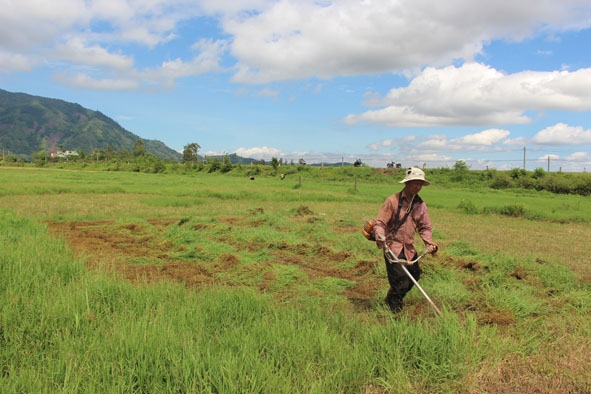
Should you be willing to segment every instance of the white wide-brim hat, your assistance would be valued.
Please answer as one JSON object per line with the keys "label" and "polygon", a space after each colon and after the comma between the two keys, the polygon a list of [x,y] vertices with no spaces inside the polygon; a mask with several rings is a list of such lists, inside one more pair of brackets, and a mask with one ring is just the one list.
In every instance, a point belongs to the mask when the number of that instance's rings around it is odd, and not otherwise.
{"label": "white wide-brim hat", "polygon": [[430,182],[425,179],[425,173],[421,169],[416,167],[411,167],[413,168],[408,168],[406,171],[405,178],[398,183],[405,183],[409,181],[418,180],[423,181],[425,186],[430,184]]}

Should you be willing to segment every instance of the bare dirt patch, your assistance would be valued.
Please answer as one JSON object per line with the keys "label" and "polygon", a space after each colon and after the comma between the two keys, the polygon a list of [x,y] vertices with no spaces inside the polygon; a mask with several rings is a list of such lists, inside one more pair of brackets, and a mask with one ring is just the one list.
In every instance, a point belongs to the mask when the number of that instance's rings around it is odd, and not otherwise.
{"label": "bare dirt patch", "polygon": [[[203,264],[193,261],[179,261],[176,256],[182,247],[175,246],[163,236],[171,225],[179,225],[179,219],[149,219],[146,224],[128,223],[117,225],[116,221],[103,221],[51,222],[47,223],[51,233],[64,238],[77,257],[83,260],[89,269],[98,269],[111,272],[132,282],[155,283],[164,280],[170,280],[183,283],[188,287],[196,287],[214,282],[233,285],[227,276],[217,275],[236,268],[240,263],[240,258],[232,253],[222,253],[209,264]],[[375,261],[359,261],[353,266],[342,267],[351,256],[345,252],[335,252],[328,248],[304,244],[292,246],[284,245],[258,245],[257,247],[268,247],[273,258],[274,264],[297,265],[307,276],[308,280],[325,277],[345,279],[356,283],[342,293],[357,310],[369,309],[379,293],[384,292],[388,281],[375,275]],[[256,286],[261,292],[271,288],[275,278],[269,263],[261,263],[248,266],[250,276],[256,276],[259,271],[261,279]],[[199,227],[192,230],[198,231],[203,228]],[[231,221],[236,226],[236,220]]]}
{"label": "bare dirt patch", "polygon": [[150,283],[162,280],[171,280],[183,282],[190,286],[210,282],[213,275],[202,267],[190,262],[180,262],[172,259],[169,255],[175,251],[171,243],[159,236],[169,225],[178,221],[173,219],[153,219],[147,221],[151,225],[148,232],[147,226],[134,223],[128,223],[117,227],[114,221],[68,222],[47,222],[50,232],[64,238],[77,257],[82,258],[89,269],[101,269],[115,273],[131,281],[140,281]]}

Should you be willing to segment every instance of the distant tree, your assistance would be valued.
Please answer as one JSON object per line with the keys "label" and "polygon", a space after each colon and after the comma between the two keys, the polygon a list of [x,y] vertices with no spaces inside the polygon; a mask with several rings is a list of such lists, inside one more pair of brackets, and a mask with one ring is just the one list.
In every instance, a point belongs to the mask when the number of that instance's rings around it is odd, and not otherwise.
{"label": "distant tree", "polygon": [[103,151],[96,149],[95,149],[86,156],[88,161],[96,161],[96,162],[100,161],[104,161],[107,157],[104,151]]}
{"label": "distant tree", "polygon": [[133,151],[133,155],[136,157],[142,156],[146,154],[146,150],[144,142],[142,139],[138,139],[134,144]]}
{"label": "distant tree", "polygon": [[106,153],[109,158],[113,158],[116,152],[115,148],[113,147],[114,146],[108,145],[106,149]]}
{"label": "distant tree", "polygon": [[192,163],[190,164],[194,165],[197,159],[199,149],[201,148],[199,144],[195,143],[191,143],[187,145],[185,145],[183,152],[183,163],[187,164]]}
{"label": "distant tree", "polygon": [[466,179],[469,175],[469,168],[465,161],[461,160],[457,161],[456,161],[453,167],[454,172],[453,173],[451,177],[451,180],[455,182],[460,182]]}
{"label": "distant tree", "polygon": [[535,169],[533,174],[532,177],[536,179],[538,179],[543,178],[546,174],[546,173],[543,168],[539,168],[539,167]]}
{"label": "distant tree", "polygon": [[271,165],[275,171],[276,169],[277,171],[279,164],[280,166],[280,161],[275,157],[274,156],[271,160]]}
{"label": "distant tree", "polygon": [[230,157],[228,155],[224,155],[222,160],[222,164],[221,165],[220,170],[222,173],[226,173],[232,170],[232,165]]}
{"label": "distant tree", "polygon": [[221,167],[221,165],[219,159],[216,157],[212,157],[209,162],[209,168],[208,172],[211,173],[216,171],[220,169]]}
{"label": "distant tree", "polygon": [[37,152],[32,155],[33,157],[34,164],[39,167],[40,167],[44,166],[47,162],[49,158],[49,155],[46,150],[42,147],[41,147],[38,152]]}
{"label": "distant tree", "polygon": [[469,168],[465,161],[461,160],[458,161],[457,160],[453,167],[454,170],[459,172],[462,171],[462,172],[465,171],[469,170]]}

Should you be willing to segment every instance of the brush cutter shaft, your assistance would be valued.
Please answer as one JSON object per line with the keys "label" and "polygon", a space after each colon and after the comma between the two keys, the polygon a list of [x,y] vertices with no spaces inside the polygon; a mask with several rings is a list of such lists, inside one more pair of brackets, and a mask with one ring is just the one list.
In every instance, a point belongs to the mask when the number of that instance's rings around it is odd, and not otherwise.
{"label": "brush cutter shaft", "polygon": [[414,284],[420,291],[426,299],[431,305],[439,316],[443,315],[442,314],[441,312],[427,294],[412,275],[407,269],[404,265],[401,264],[401,267]]}

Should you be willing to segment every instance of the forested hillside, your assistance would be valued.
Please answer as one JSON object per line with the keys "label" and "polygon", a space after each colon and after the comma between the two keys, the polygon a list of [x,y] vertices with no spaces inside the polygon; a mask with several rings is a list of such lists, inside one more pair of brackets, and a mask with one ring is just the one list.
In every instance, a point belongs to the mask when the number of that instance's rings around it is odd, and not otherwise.
{"label": "forested hillside", "polygon": [[[28,159],[41,148],[50,152],[62,150],[81,151],[89,153],[95,150],[101,150],[112,149],[118,151],[132,151],[135,143],[140,137],[126,130],[115,121],[102,113],[85,108],[78,104],[56,99],[42,97],[21,93],[13,93],[0,89],[0,149],[20,157]],[[182,155],[159,141],[142,139],[147,152],[158,157],[165,159],[180,160]]]}

